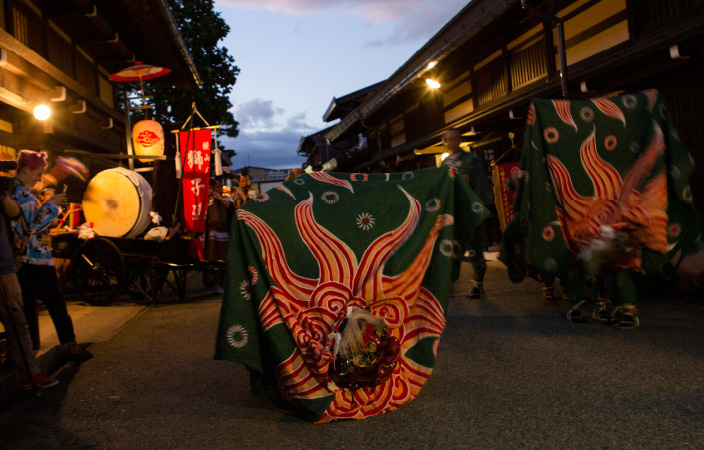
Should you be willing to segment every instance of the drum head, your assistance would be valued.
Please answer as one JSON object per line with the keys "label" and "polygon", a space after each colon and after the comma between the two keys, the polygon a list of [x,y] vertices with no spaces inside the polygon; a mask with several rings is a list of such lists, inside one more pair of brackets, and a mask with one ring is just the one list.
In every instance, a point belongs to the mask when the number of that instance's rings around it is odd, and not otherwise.
{"label": "drum head", "polygon": [[119,237],[135,237],[144,231],[149,223],[149,212],[151,208],[152,189],[144,178],[136,172],[121,168],[116,168],[103,171],[97,174],[89,183],[84,194],[82,205],[86,221],[93,223],[93,228],[96,234],[104,236]]}

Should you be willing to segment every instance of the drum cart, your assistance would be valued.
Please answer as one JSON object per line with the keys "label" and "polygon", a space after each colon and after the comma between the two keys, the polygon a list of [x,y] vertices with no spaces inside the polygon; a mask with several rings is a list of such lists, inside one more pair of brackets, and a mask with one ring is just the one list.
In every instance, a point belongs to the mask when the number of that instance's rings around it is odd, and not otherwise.
{"label": "drum cart", "polygon": [[183,301],[186,295],[186,282],[188,274],[193,271],[204,272],[218,272],[224,270],[226,263],[222,261],[205,261],[188,257],[188,239],[176,237],[165,241],[99,236],[86,240],[78,239],[72,232],[54,236],[54,257],[70,259],[69,274],[74,289],[81,299],[90,304],[99,305],[111,304],[124,293],[156,305],[167,286]]}
{"label": "drum cart", "polygon": [[[108,304],[119,298],[122,293],[126,292],[135,298],[143,298],[155,305],[167,285],[181,300],[185,300],[187,275],[192,271],[217,273],[225,269],[226,261],[207,261],[189,256],[190,236],[178,234],[170,239],[160,241],[126,237],[99,236],[86,240],[78,239],[74,233],[58,234],[52,239],[54,257],[70,259],[69,276],[78,295],[85,301],[92,304]],[[134,110],[151,108],[142,96],[143,105],[132,107],[125,93],[126,137],[128,154],[98,154],[77,150],[66,151],[108,165],[114,160],[127,161],[131,172],[152,171],[156,177],[155,167],[134,168],[134,159],[157,161],[167,159],[162,155],[135,155],[132,146],[129,113]],[[191,115],[182,126],[181,131],[191,122],[189,130],[218,129],[219,125],[210,126],[202,117],[194,104]],[[215,172],[223,174],[216,137],[214,143]],[[178,134],[176,134],[176,162],[177,178],[181,180],[181,173]],[[207,127],[193,128],[193,117],[199,117]],[[180,195],[177,199],[177,209],[180,202]]]}

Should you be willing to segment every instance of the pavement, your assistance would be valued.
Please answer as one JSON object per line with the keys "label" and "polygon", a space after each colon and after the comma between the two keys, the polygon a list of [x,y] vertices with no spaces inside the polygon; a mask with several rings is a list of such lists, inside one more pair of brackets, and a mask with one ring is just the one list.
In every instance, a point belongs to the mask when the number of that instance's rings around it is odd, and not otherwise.
{"label": "pavement", "polygon": [[[68,311],[74,326],[74,330],[78,343],[93,353],[118,333],[132,320],[146,309],[154,306],[143,302],[139,303],[125,294],[113,304],[105,306],[93,306],[84,302],[74,295],[68,294],[65,297]],[[70,363],[58,339],[54,325],[46,309],[39,310],[39,324],[40,348],[35,357],[35,361],[44,374],[53,374]],[[16,369],[5,363],[0,369],[0,405],[5,402],[24,395],[19,389],[19,382]],[[216,298],[216,294],[207,289],[198,287],[200,283],[198,272],[189,273],[189,283],[191,287],[189,297],[198,299],[211,297]],[[178,300],[176,293],[166,289],[159,301],[164,305]]]}
{"label": "pavement", "polygon": [[[119,308],[130,308],[132,317],[97,331],[90,348],[96,356],[83,364],[64,365],[55,373],[61,384],[43,392],[41,398],[17,400],[0,410],[0,448],[98,448],[102,449],[143,448],[251,448],[312,449],[331,444],[340,449],[375,449],[382,445],[413,449],[518,448],[607,448],[630,449],[659,448],[701,448],[704,441],[704,308],[699,305],[646,299],[639,305],[642,323],[637,331],[622,331],[591,320],[578,326],[565,320],[566,302],[557,300],[548,304],[540,299],[540,285],[532,280],[511,284],[501,263],[490,261],[486,281],[486,299],[466,300],[471,284],[471,267],[464,263],[461,278],[454,284],[433,373],[415,400],[392,412],[364,420],[314,425],[257,398],[250,392],[248,372],[242,365],[213,359],[221,299],[199,288],[199,279],[189,279],[187,302],[165,298],[158,307],[130,304],[99,308],[98,313],[110,318]],[[78,329],[87,336],[97,317],[88,320],[91,307],[70,302]]]}

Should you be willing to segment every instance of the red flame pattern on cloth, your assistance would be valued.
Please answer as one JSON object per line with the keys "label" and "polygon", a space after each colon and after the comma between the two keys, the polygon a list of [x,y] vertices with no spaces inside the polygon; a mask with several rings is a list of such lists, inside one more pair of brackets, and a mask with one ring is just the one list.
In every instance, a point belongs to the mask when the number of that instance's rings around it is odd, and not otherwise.
{"label": "red flame pattern on cloth", "polygon": [[646,95],[648,97],[649,103],[649,108],[648,110],[652,112],[658,99],[659,95],[658,91],[655,89],[648,89],[644,91],[643,91]]}
{"label": "red flame pattern on cloth", "polygon": [[536,114],[535,110],[535,106],[531,103],[528,110],[527,117],[527,124],[532,125],[535,123],[535,118]]}
{"label": "red flame pattern on cloth", "polygon": [[326,172],[313,172],[309,175],[316,180],[344,187],[348,189],[353,192],[353,188],[350,182],[344,180],[340,180],[330,175]]}
{"label": "red flame pattern on cloth", "polygon": [[623,124],[624,128],[626,127],[626,119],[623,113],[620,108],[611,101],[605,98],[595,98],[591,100],[597,108],[604,114],[610,117],[620,120]]}
{"label": "red flame pattern on cloth", "polygon": [[[558,158],[548,154],[548,167],[555,186],[558,200],[562,207],[557,213],[571,250],[576,253],[585,244],[598,235],[598,230],[601,225],[608,225],[618,229],[630,224],[640,225],[637,236],[643,246],[659,251],[665,251],[667,246],[667,228],[668,218],[666,213],[667,203],[666,174],[662,172],[646,182],[646,178],[665,149],[663,134],[659,126],[654,122],[655,134],[649,146],[622,178],[616,169],[600,157],[597,151],[594,131],[582,144],[580,150],[581,161],[594,186],[594,196],[581,196],[574,188],[568,171]],[[631,267],[640,268],[640,260],[631,262]]]}
{"label": "red flame pattern on cloth", "polygon": [[[287,263],[281,242],[275,232],[261,219],[247,210],[237,210],[237,217],[253,229],[261,243],[264,263],[275,284],[261,303],[258,312],[263,331],[283,322],[291,331],[296,343],[295,351],[277,367],[278,389],[286,400],[319,398],[331,395],[327,370],[334,356],[328,348],[328,338],[340,313],[349,306],[370,307],[372,312],[387,323],[389,335],[398,339],[402,355],[390,379],[381,385],[353,390],[336,390],[332,401],[323,415],[315,422],[328,422],[348,418],[357,419],[393,410],[415,397],[432,372],[432,368],[423,366],[404,356],[405,352],[424,337],[436,337],[434,352],[445,325],[444,312],[438,300],[421,285],[440,231],[455,222],[451,215],[439,215],[421,250],[406,270],[394,276],[384,275],[384,264],[412,234],[419,220],[421,209],[420,203],[399,187],[409,200],[409,210],[405,219],[399,227],[384,234],[371,243],[358,261],[350,247],[317,222],[313,213],[313,197],[301,202],[295,207],[295,222],[301,236],[319,265],[319,279],[304,278],[294,273]],[[335,180],[336,184],[344,185],[345,181]]]}
{"label": "red flame pattern on cloth", "polygon": [[577,132],[578,128],[571,114],[570,107],[571,102],[567,100],[552,100],[553,104],[558,115],[563,122],[573,127]]}

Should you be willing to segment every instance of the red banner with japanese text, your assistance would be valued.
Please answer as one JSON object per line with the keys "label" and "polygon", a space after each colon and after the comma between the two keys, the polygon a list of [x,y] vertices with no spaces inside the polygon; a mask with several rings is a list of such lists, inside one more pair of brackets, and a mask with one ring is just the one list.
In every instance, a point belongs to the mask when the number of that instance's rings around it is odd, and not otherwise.
{"label": "red banner with japanese text", "polygon": [[184,216],[184,232],[205,232],[206,224],[206,214],[208,198],[211,152],[211,129],[203,129],[179,132],[179,144],[181,149]]}
{"label": "red banner with japanese text", "polygon": [[503,231],[514,216],[515,212],[512,207],[514,199],[514,192],[508,189],[507,182],[511,177],[517,175],[520,171],[520,162],[514,162],[510,163],[492,165],[492,176],[494,188],[494,197],[501,229]]}

